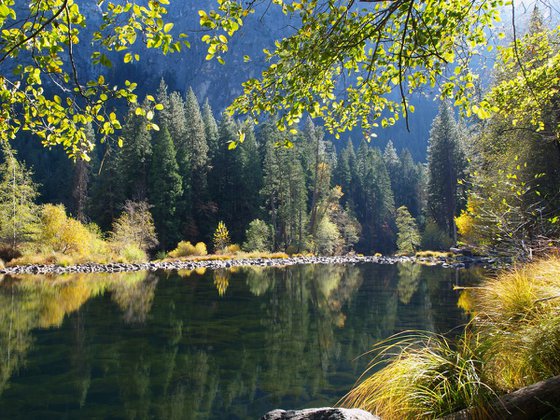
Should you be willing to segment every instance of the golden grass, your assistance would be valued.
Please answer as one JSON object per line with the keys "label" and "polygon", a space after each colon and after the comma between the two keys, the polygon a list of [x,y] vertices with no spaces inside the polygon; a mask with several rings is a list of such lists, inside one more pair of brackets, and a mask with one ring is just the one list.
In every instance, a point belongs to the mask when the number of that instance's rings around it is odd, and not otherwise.
{"label": "golden grass", "polygon": [[418,258],[450,258],[454,256],[455,255],[451,252],[444,252],[436,251],[427,250],[423,251],[417,251],[415,255]]}
{"label": "golden grass", "polygon": [[366,409],[385,419],[418,418],[436,418],[469,407],[483,407],[489,398],[560,374],[560,257],[550,257],[501,274],[495,278],[486,280],[480,286],[463,290],[458,304],[473,313],[473,318],[460,338],[454,341],[441,336],[425,333],[394,337],[376,346],[373,351],[378,353],[367,372],[374,372],[353,389],[342,401],[341,405]]}
{"label": "golden grass", "polygon": [[490,383],[500,390],[508,391],[519,388],[560,373],[560,257],[551,257],[515,269],[483,283],[480,288],[471,290],[475,314],[474,322],[485,344],[482,355],[487,365],[486,374]]}
{"label": "golden grass", "polygon": [[369,411],[384,419],[425,418],[436,418],[450,414],[468,405],[473,405],[485,400],[491,393],[479,378],[480,364],[476,357],[476,351],[470,345],[469,340],[462,340],[455,346],[443,336],[427,333],[407,333],[394,336],[376,346],[377,355],[372,362],[368,370],[373,370],[385,364],[386,366],[365,379],[345,396],[340,405],[351,407],[358,407]]}

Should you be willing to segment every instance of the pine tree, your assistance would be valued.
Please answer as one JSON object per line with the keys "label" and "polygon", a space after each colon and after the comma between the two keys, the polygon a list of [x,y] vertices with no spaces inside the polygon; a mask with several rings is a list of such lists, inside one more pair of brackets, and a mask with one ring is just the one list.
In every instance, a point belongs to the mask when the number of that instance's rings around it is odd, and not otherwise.
{"label": "pine tree", "polygon": [[146,126],[146,122],[143,116],[136,116],[133,106],[129,112],[123,131],[124,142],[122,147],[119,152],[119,170],[125,199],[141,201],[146,200],[148,192],[148,180],[152,154],[151,135]]}
{"label": "pine tree", "polygon": [[400,252],[406,254],[413,254],[419,247],[421,240],[417,225],[413,217],[405,206],[402,206],[397,209],[396,226],[397,224],[397,247]]}
{"label": "pine tree", "polygon": [[181,222],[177,229],[181,232],[184,237],[193,238],[197,238],[197,231],[193,213],[192,170],[192,151],[188,139],[187,115],[185,109],[185,103],[178,92],[172,92],[169,96],[169,105],[167,119],[169,126],[168,128],[176,150],[176,158],[182,182],[182,194],[180,199],[177,204],[177,216]]}
{"label": "pine tree", "polygon": [[165,249],[172,245],[174,241],[178,240],[178,236],[177,203],[181,196],[182,192],[182,183],[176,159],[176,152],[169,131],[164,127],[158,134],[154,136],[152,164],[150,170],[150,178],[149,201],[153,207],[152,211],[161,246]]}
{"label": "pine tree", "polygon": [[363,141],[359,147],[356,159],[356,171],[355,178],[356,188],[354,200],[354,210],[362,229],[362,237],[358,246],[367,252],[379,251],[384,252],[390,252],[394,250],[394,215],[395,211],[394,200],[388,173],[379,149],[372,149]]}
{"label": "pine tree", "polygon": [[355,179],[355,168],[356,156],[352,141],[349,140],[345,148],[342,150],[338,159],[334,175],[334,184],[341,186],[343,193],[342,202],[350,208],[354,208],[353,200],[357,183]]}
{"label": "pine tree", "polygon": [[302,161],[307,170],[309,180],[308,182],[311,187],[311,206],[309,220],[309,231],[312,236],[317,230],[318,225],[322,218],[318,216],[318,210],[327,197],[330,189],[331,177],[331,166],[326,153],[326,146],[323,140],[324,135],[322,129],[314,125],[311,118],[307,118],[304,128],[303,133],[304,144],[302,156]]}
{"label": "pine tree", "polygon": [[37,217],[38,209],[34,202],[38,195],[37,187],[32,180],[32,174],[23,163],[17,160],[16,153],[7,142],[2,142],[2,162],[0,166],[0,242],[6,245],[13,250],[17,250],[22,243],[30,240],[36,229],[38,221]]}
{"label": "pine tree", "polygon": [[237,136],[238,126],[231,116],[224,114],[219,126],[219,148],[212,164],[213,168],[211,183],[214,202],[218,203],[218,215],[231,229],[232,235],[235,241],[239,241],[243,235],[243,231],[247,227],[239,223],[239,219],[246,210],[244,204],[246,199],[245,192],[243,165],[242,143],[232,151],[228,147],[230,143],[235,140]]}
{"label": "pine tree", "polygon": [[434,120],[431,128],[428,151],[428,184],[427,188],[428,198],[428,216],[434,220],[438,227],[456,242],[456,230],[454,218],[458,215],[457,185],[459,180],[462,176],[464,168],[463,154],[459,142],[459,135],[456,122],[453,115],[453,110],[448,102],[442,102],[438,114]]}
{"label": "pine tree", "polygon": [[218,148],[218,125],[213,114],[213,112],[209,103],[208,98],[206,98],[202,108],[202,116],[204,124],[206,137],[207,142],[209,151],[209,158],[211,161],[215,158]]}
{"label": "pine tree", "polygon": [[186,141],[190,156],[192,203],[192,209],[193,219],[196,223],[196,229],[192,232],[200,235],[195,239],[208,239],[214,222],[215,207],[212,202],[208,188],[208,173],[210,164],[208,156],[208,146],[206,138],[205,126],[203,121],[199,103],[191,87],[187,94],[185,104],[186,126]]}
{"label": "pine tree", "polygon": [[100,149],[102,156],[98,164],[94,167],[94,171],[97,175],[92,180],[91,196],[88,205],[88,211],[94,221],[104,230],[110,229],[112,222],[118,215],[125,200],[122,178],[122,166],[120,162],[120,154],[121,150],[112,145],[107,144],[104,149]]}

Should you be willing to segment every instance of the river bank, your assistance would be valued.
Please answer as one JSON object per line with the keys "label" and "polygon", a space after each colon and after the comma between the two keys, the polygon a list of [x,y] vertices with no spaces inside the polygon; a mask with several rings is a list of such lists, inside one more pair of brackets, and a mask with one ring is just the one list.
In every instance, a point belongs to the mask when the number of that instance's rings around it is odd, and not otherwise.
{"label": "river bank", "polygon": [[84,273],[148,271],[167,270],[193,270],[198,268],[215,269],[225,269],[233,267],[259,266],[264,267],[273,267],[306,264],[346,264],[369,263],[387,264],[406,263],[416,263],[428,265],[438,265],[444,268],[451,268],[460,269],[475,265],[486,267],[502,265],[502,261],[495,258],[485,257],[457,256],[452,258],[444,257],[380,256],[366,256],[348,255],[346,256],[296,256],[284,258],[242,258],[191,260],[159,261],[140,263],[109,263],[105,264],[91,263],[64,266],[53,264],[43,264],[10,266],[0,269],[0,274],[16,275],[21,274],[56,275],[72,273]]}

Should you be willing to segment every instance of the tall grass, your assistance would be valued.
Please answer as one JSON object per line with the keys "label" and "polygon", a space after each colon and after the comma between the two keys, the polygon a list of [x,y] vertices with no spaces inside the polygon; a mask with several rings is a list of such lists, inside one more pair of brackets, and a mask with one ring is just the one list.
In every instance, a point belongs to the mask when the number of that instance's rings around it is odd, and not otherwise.
{"label": "tall grass", "polygon": [[560,374],[560,258],[552,257],[516,269],[484,283],[483,287],[469,291],[472,295],[475,314],[474,320],[483,343],[481,356],[486,364],[485,372],[489,382],[498,390],[509,391]]}
{"label": "tall grass", "polygon": [[480,286],[463,291],[459,303],[463,307],[467,307],[474,317],[460,337],[453,340],[440,335],[425,333],[398,335],[377,345],[372,351],[377,354],[360,382],[340,403],[345,406],[363,408],[385,419],[424,418],[436,418],[470,407],[476,407],[482,416],[487,402],[499,395],[560,374],[560,257],[551,257],[515,269],[483,282]]}
{"label": "tall grass", "polygon": [[385,419],[426,418],[436,418],[455,412],[469,405],[479,405],[492,395],[492,391],[480,378],[481,364],[477,355],[476,340],[462,339],[455,343],[441,335],[417,332],[396,335],[376,346],[373,351],[377,353],[366,372],[385,366],[365,379],[344,397],[340,405],[365,409]]}

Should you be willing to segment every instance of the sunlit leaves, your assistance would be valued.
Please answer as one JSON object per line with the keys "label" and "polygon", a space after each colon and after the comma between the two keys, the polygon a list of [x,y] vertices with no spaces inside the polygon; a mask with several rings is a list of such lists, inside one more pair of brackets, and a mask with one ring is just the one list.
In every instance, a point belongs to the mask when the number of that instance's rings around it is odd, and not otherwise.
{"label": "sunlit leaves", "polygon": [[[306,113],[323,119],[328,130],[334,133],[360,125],[366,130],[371,129],[377,120],[384,126],[394,124],[399,118],[412,112],[407,99],[410,94],[425,87],[439,87],[441,97],[455,99],[456,104],[468,111],[474,90],[476,77],[468,70],[469,58],[487,46],[486,30],[499,20],[498,9],[505,1],[461,0],[420,2],[411,0],[403,0],[355,3],[308,0],[289,2],[275,0],[274,3],[300,23],[294,34],[276,42],[274,51],[264,51],[269,66],[259,77],[248,80],[244,85],[244,94],[236,99],[229,110],[257,118],[262,114],[280,114],[279,127],[288,128]],[[203,39],[209,46],[207,58],[220,57],[222,52],[227,51],[227,44],[220,36],[223,31],[230,37],[232,31],[224,23],[246,16],[248,10],[241,8],[242,2],[222,0],[217,11],[200,12],[200,23],[211,31]],[[396,97],[393,92],[399,93],[400,99],[387,99]]]}
{"label": "sunlit leaves", "polygon": [[[5,0],[0,6],[0,64],[4,69],[13,67],[13,73],[0,73],[0,140],[13,139],[19,131],[27,131],[39,137],[45,146],[62,145],[71,157],[81,156],[85,159],[94,146],[85,135],[85,128],[89,123],[95,127],[102,142],[111,137],[121,143],[118,133],[122,124],[114,110],[114,101],[122,101],[132,104],[137,103],[136,84],[128,81],[122,86],[111,85],[101,76],[92,80],[83,80],[76,69],[73,52],[82,39],[81,30],[86,26],[86,19],[75,0],[27,0],[27,9],[21,8],[22,16],[16,16],[15,0]],[[183,46],[189,46],[185,35],[180,33],[177,39],[173,33],[173,23],[165,21],[169,0],[150,0],[143,6],[130,1],[114,3],[97,0],[97,6],[102,12],[102,24],[94,30],[93,40],[96,48],[91,57],[93,64],[109,68],[113,66],[115,58],[119,57],[126,64],[141,60],[139,54],[129,51],[130,47],[141,39],[148,48],[159,48],[164,54],[181,51]],[[161,110],[162,106],[152,101],[146,109],[141,110],[139,115],[145,115],[149,129],[160,129],[152,121],[155,110]],[[49,95],[43,87],[46,82],[49,86]],[[17,64],[11,67],[5,63]]]}

